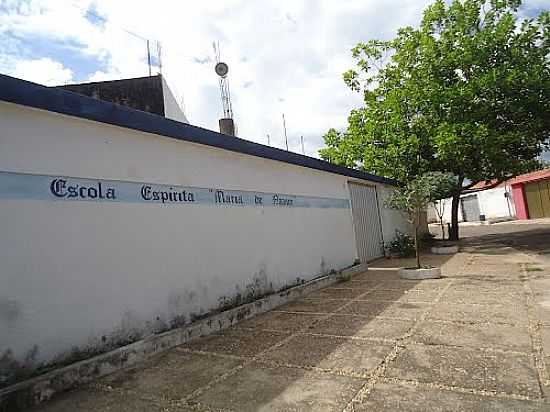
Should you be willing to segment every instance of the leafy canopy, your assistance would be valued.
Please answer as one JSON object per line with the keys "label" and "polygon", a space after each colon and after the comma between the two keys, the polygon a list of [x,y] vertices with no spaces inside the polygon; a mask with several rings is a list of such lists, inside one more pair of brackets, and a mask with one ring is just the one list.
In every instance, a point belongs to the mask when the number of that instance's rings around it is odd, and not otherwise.
{"label": "leafy canopy", "polygon": [[419,215],[426,209],[429,204],[433,203],[442,198],[448,196],[448,194],[456,185],[456,179],[452,174],[440,172],[430,172],[422,175],[417,178],[410,181],[403,187],[396,188],[386,200],[386,206],[395,209],[403,211],[408,214],[408,220],[412,223],[418,224]]}
{"label": "leafy canopy", "polygon": [[406,27],[399,30],[395,38],[387,41],[373,40],[358,44],[352,51],[358,67],[343,74],[346,85],[364,94],[364,106],[350,113],[347,130],[341,132],[331,129],[324,136],[327,147],[320,150],[321,158],[338,164],[358,168],[405,182],[428,171],[439,170],[449,172],[458,177],[457,184],[461,184],[464,178],[472,181],[502,179],[528,171],[537,166],[536,159],[550,136],[550,13],[544,10],[536,19],[520,19],[518,14],[519,0],[454,0],[450,5],[438,0],[425,10],[419,28]]}

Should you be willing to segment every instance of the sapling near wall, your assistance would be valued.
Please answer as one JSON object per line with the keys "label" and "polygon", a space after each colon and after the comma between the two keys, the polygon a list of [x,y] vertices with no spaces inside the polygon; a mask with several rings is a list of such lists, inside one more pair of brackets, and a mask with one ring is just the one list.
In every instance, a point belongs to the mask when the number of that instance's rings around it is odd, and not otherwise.
{"label": "sapling near wall", "polygon": [[400,210],[406,213],[407,219],[414,227],[414,234],[416,261],[417,269],[421,268],[419,249],[419,231],[421,215],[426,209],[431,204],[438,200],[442,194],[445,194],[449,187],[456,183],[453,175],[447,173],[437,172],[433,172],[424,174],[409,182],[404,186],[397,188],[386,201],[386,205],[390,208]]}

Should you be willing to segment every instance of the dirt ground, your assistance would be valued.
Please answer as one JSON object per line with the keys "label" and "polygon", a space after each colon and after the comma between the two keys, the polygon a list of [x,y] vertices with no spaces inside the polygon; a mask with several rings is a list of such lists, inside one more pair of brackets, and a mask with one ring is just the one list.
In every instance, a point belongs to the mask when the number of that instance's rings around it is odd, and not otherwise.
{"label": "dirt ground", "polygon": [[442,265],[444,276],[441,280],[407,281],[398,279],[396,267],[409,265],[407,260],[382,260],[374,263],[369,270],[346,282],[312,293],[305,298],[245,322],[227,331],[178,347],[148,361],[139,367],[113,374],[95,383],[61,395],[36,409],[42,411],[394,411],[550,411],[550,220],[533,223],[508,223],[462,227],[463,251],[451,257],[424,256],[425,263]]}

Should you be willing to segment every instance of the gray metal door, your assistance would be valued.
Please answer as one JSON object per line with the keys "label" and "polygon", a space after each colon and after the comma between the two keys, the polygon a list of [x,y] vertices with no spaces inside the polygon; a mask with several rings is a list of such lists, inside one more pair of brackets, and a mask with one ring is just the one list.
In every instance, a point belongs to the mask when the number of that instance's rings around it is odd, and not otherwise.
{"label": "gray metal door", "polygon": [[377,197],[376,188],[374,187],[353,183],[349,183],[351,198],[352,212],[359,259],[364,263],[374,259],[383,256],[383,241],[380,214]]}
{"label": "gray metal door", "polygon": [[471,195],[467,196],[461,198],[463,220],[468,222],[473,221],[480,221],[480,211],[478,202],[477,195]]}

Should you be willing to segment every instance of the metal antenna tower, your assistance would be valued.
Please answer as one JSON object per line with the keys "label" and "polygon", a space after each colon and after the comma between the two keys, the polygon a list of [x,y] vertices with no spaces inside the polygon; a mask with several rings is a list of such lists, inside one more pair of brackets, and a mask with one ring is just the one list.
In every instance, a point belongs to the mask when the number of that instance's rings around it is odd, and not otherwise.
{"label": "metal antenna tower", "polygon": [[215,57],[216,64],[215,67],[216,74],[219,76],[219,84],[221,96],[223,113],[223,117],[227,119],[232,119],[233,117],[231,98],[227,76],[228,72],[228,65],[220,60],[220,50],[219,43],[213,42],[213,46]]}
{"label": "metal antenna tower", "polygon": [[284,133],[286,148],[287,152],[289,149],[288,144],[288,140],[287,133],[285,117],[284,113],[283,112],[282,117],[283,123]]}
{"label": "metal antenna tower", "polygon": [[146,41],[147,47],[147,53],[148,69],[149,77],[152,75],[151,70],[151,62],[150,45],[150,41],[148,40]]}
{"label": "metal antenna tower", "polygon": [[158,66],[158,70],[159,74],[162,74],[162,47],[160,42],[158,40],[156,44],[157,46],[157,50]]}

